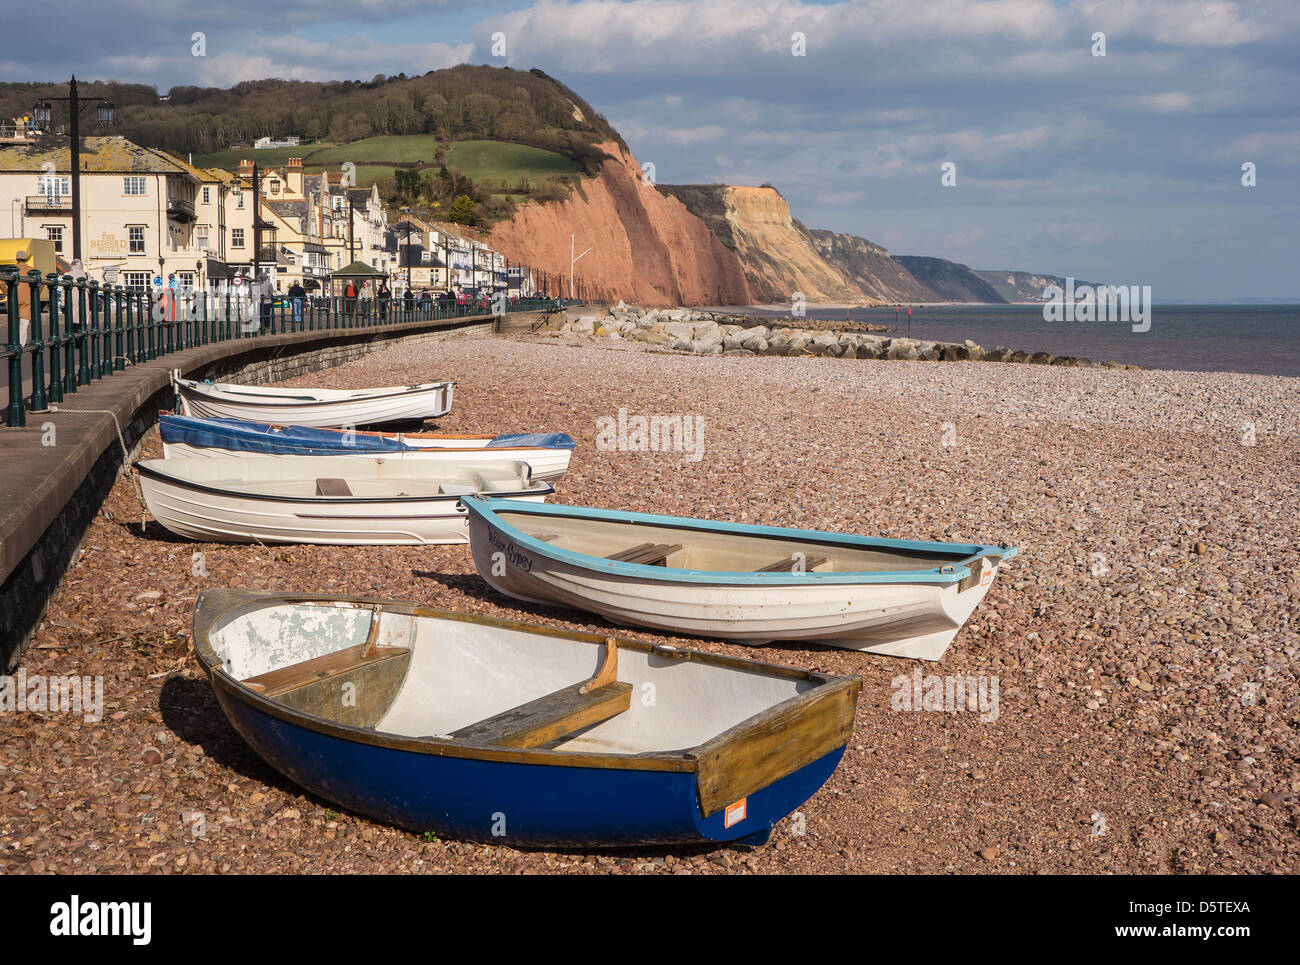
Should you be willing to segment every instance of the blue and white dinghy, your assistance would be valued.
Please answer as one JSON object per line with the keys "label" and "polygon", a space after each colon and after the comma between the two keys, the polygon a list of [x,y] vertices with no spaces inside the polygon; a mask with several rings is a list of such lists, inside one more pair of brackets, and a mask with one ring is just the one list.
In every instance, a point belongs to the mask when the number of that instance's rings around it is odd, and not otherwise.
{"label": "blue and white dinghy", "polygon": [[414,461],[435,466],[447,466],[470,461],[482,465],[520,461],[529,465],[534,480],[556,480],[567,472],[575,443],[566,433],[516,433],[493,435],[446,435],[438,433],[397,433],[356,431],[330,428],[260,423],[236,419],[196,418],[161,412],[159,424],[165,458],[206,458],[248,455],[293,456],[331,456],[354,455]]}
{"label": "blue and white dinghy", "polygon": [[760,845],[776,823],[807,801],[834,772],[851,734],[860,677],[839,677],[636,641],[369,599],[210,589],[198,598],[193,621],[193,647],[232,726],[265,761],[307,790],[361,814],[418,831],[512,846],[599,847],[735,841]]}
{"label": "blue and white dinghy", "polygon": [[532,505],[475,496],[465,498],[473,559],[481,576],[502,593],[527,601],[568,606],[593,612],[616,624],[648,627],[679,634],[722,638],[750,644],[801,641],[894,656],[938,660],[989,589],[1000,566],[1018,551],[1011,546],[908,541],[558,505]]}

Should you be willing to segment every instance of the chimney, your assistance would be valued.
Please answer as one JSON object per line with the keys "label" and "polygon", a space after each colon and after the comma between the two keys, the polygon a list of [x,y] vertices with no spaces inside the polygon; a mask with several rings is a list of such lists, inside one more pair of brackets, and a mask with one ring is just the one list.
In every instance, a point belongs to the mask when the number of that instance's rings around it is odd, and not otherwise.
{"label": "chimney", "polygon": [[252,159],[241,159],[239,163],[239,168],[238,172],[240,177],[251,180],[253,173],[254,163]]}
{"label": "chimney", "polygon": [[301,158],[289,158],[287,162],[286,178],[287,184],[287,195],[300,198],[304,196],[303,162]]}

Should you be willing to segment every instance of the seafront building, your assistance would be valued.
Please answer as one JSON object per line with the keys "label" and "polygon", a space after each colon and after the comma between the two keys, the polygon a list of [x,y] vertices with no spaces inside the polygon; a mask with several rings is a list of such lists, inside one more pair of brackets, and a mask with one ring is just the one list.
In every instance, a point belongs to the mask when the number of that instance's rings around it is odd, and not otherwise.
{"label": "seafront building", "polygon": [[[142,289],[174,275],[182,286],[202,286],[251,266],[253,238],[251,185],[230,172],[198,168],[163,152],[137,145],[122,137],[85,137],[82,146],[81,199],[82,263],[91,279]],[[10,237],[48,239],[65,263],[72,260],[72,225],[71,154],[66,138],[40,135],[0,142],[0,194],[9,201]]]}
{"label": "seafront building", "polygon": [[[265,271],[283,291],[296,282],[315,292],[332,293],[332,275],[350,266],[363,265],[387,277],[394,289],[521,295],[534,293],[533,275],[457,225],[425,222],[404,211],[390,218],[376,185],[355,187],[344,170],[307,174],[301,158],[290,158],[283,167],[255,167],[252,157],[241,160],[237,171],[197,167],[166,152],[141,146],[119,137],[83,137],[81,184],[82,265],[92,280],[142,289],[174,280],[183,287],[204,287]],[[10,237],[48,240],[66,264],[72,260],[71,158],[67,137],[35,133],[22,117],[0,128],[0,198],[9,199]]]}

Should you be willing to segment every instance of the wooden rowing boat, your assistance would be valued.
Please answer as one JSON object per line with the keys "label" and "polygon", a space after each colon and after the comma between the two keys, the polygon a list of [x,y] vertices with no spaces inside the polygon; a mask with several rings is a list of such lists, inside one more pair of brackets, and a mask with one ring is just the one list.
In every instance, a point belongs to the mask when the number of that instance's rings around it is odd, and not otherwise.
{"label": "wooden rowing boat", "polygon": [[201,382],[183,379],[174,371],[172,377],[179,412],[183,415],[208,418],[230,418],[258,422],[316,427],[353,427],[399,421],[415,421],[443,416],[451,411],[454,385],[451,381],[434,382],[413,386],[393,386],[361,390],[335,390],[322,388],[259,386]]}
{"label": "wooden rowing boat", "polygon": [[756,644],[782,640],[811,642],[887,655],[938,660],[987,591],[1001,565],[1018,551],[1010,546],[907,541],[557,505],[529,506],[478,497],[466,498],[472,552],[479,574],[499,591],[521,600],[569,606],[595,613],[614,623]]}
{"label": "wooden rowing boat", "polygon": [[479,464],[519,461],[529,464],[534,480],[555,480],[566,473],[574,446],[572,438],[562,433],[523,433],[471,436],[444,436],[434,433],[393,433],[349,431],[344,429],[273,425],[236,419],[193,418],[163,412],[158,419],[165,458],[204,458],[254,455],[294,458],[301,456],[342,455],[377,456],[419,462],[434,468],[470,461]]}
{"label": "wooden rowing boat", "polygon": [[369,599],[206,589],[195,607],[192,642],[221,706],[234,728],[267,762],[310,792],[359,813],[414,830],[505,845],[598,847],[724,841],[763,843],[774,825],[813,795],[835,770],[851,733],[860,681],[642,642]]}
{"label": "wooden rowing boat", "polygon": [[543,500],[555,490],[552,484],[531,479],[528,464],[517,461],[482,464],[466,461],[440,468],[378,456],[307,456],[283,457],[252,455],[244,457],[150,459],[134,463],[149,512],[158,522],[175,534],[200,541],[357,545],[463,543],[468,540],[462,496],[488,492],[506,499]]}

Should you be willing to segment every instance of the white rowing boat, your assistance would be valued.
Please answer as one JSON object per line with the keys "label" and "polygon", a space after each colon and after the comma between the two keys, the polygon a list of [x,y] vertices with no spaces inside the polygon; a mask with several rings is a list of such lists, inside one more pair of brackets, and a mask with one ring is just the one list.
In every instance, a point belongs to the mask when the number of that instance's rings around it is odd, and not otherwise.
{"label": "white rowing boat", "polygon": [[259,386],[200,382],[180,378],[178,372],[173,372],[172,381],[177,397],[178,410],[182,415],[207,418],[229,418],[276,424],[316,427],[352,427],[401,421],[416,421],[444,416],[451,410],[454,383],[445,381],[409,386],[392,386],[362,390],[336,390],[324,388]]}
{"label": "white rowing boat", "polygon": [[470,540],[475,564],[481,576],[502,593],[528,601],[569,606],[593,612],[616,624],[642,626],[677,633],[759,644],[780,640],[812,642],[874,653],[931,660],[939,659],[987,592],[1001,564],[1018,551],[1010,546],[906,541],[556,505],[533,506],[469,496]]}
{"label": "white rowing boat", "polygon": [[252,456],[218,458],[145,460],[135,463],[148,510],[159,523],[177,535],[203,541],[359,545],[461,543],[467,542],[466,516],[461,497],[481,492],[508,499],[541,501],[553,492],[553,485],[531,479],[528,464],[517,462],[488,465],[469,463],[439,468],[381,457],[319,456],[285,458]]}
{"label": "white rowing boat", "polygon": [[531,847],[607,847],[738,841],[753,847],[766,841],[773,826],[811,797],[834,770],[850,738],[861,681],[638,641],[429,609],[406,603],[311,594],[275,594],[207,588],[195,606],[193,648],[231,725],[267,762],[302,787],[361,815],[445,836]]}
{"label": "white rowing boat", "polygon": [[529,464],[534,479],[553,480],[565,475],[575,443],[564,433],[516,433],[493,436],[445,436],[433,433],[393,433],[350,431],[339,429],[273,425],[230,419],[195,418],[163,413],[158,420],[165,458],[207,458],[261,456],[289,459],[325,455],[375,457],[417,461],[434,469],[465,463],[488,464],[521,461]]}

